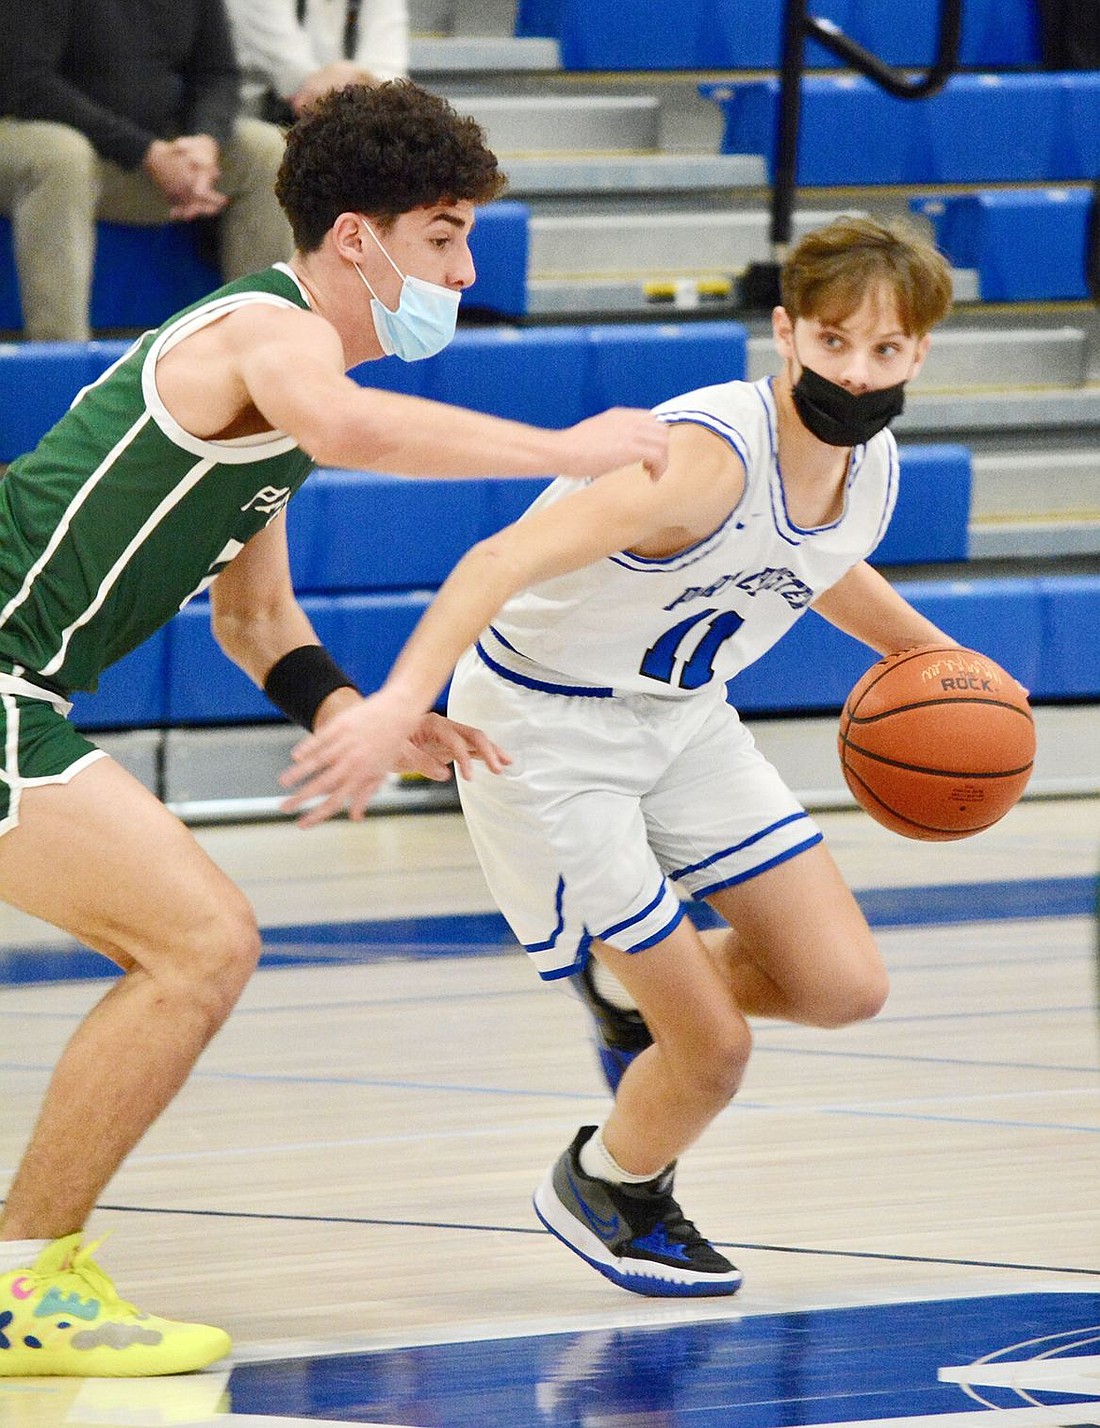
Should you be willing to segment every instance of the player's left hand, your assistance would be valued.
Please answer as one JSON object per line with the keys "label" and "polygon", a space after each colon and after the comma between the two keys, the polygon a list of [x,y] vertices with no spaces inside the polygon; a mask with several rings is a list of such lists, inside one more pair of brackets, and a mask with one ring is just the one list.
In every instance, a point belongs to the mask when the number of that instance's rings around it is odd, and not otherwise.
{"label": "player's left hand", "polygon": [[316,800],[298,819],[299,827],[309,828],[344,810],[354,822],[362,819],[369,803],[389,773],[398,766],[399,759],[422,724],[422,717],[401,701],[380,693],[356,701],[325,721],[292,749],[292,765],[280,775],[279,784],[295,791],[280,805],[284,812],[297,813]]}
{"label": "player's left hand", "polygon": [[423,716],[418,726],[400,752],[395,767],[397,772],[415,773],[432,780],[443,782],[450,778],[452,763],[464,779],[471,778],[474,760],[482,762],[492,773],[500,773],[511,761],[507,754],[490,740],[483,731],[457,722],[436,713],[429,712]]}

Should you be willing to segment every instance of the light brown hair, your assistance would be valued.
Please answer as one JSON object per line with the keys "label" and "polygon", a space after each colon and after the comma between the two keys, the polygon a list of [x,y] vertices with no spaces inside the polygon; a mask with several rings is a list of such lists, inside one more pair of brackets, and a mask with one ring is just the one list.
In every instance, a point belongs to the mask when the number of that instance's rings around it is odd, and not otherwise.
{"label": "light brown hair", "polygon": [[867,295],[882,286],[893,295],[903,330],[910,336],[924,337],[949,312],[952,300],[951,268],[944,257],[919,229],[901,220],[881,221],[867,217],[845,216],[805,235],[789,254],[781,270],[781,302],[793,322],[800,317],[813,317],[828,323],[842,322],[858,309]]}

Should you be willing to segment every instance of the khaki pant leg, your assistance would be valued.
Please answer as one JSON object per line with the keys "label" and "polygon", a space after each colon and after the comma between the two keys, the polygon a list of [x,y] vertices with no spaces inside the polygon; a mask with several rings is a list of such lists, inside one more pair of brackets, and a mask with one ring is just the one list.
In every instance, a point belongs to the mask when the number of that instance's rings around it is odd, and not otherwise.
{"label": "khaki pant leg", "polygon": [[0,211],[10,216],[26,336],[31,339],[81,341],[89,337],[89,303],[95,243],[95,216],[99,193],[99,164],[92,146],[77,130],[63,124],[0,117]]}
{"label": "khaki pant leg", "polygon": [[228,281],[290,258],[294,245],[289,225],[275,196],[274,184],[285,146],[282,131],[275,125],[244,115],[238,121],[235,135],[221,150],[222,175],[218,186],[231,200],[221,219],[221,260],[223,276]]}

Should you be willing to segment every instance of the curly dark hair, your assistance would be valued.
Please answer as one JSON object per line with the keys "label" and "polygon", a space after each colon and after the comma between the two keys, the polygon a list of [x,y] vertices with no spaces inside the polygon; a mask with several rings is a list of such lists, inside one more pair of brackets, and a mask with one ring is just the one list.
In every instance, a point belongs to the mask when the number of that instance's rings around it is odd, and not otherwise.
{"label": "curly dark hair", "polygon": [[317,250],[338,215],[348,211],[368,214],[387,226],[399,215],[422,206],[463,201],[485,203],[498,195],[506,184],[494,154],[486,146],[484,132],[474,119],[459,115],[447,101],[404,79],[369,87],[353,85],[321,97],[289,131],[274,191],[290,222],[298,250]]}

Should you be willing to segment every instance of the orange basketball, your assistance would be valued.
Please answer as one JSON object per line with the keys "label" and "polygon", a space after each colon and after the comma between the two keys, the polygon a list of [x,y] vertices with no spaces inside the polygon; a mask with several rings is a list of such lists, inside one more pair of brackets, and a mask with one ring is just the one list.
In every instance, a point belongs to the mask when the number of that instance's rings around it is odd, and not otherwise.
{"label": "orange basketball", "polygon": [[988,828],[1004,816],[1022,795],[1032,769],[1036,740],[1031,711],[1022,689],[1000,666],[979,652],[948,644],[930,644],[884,658],[872,666],[853,687],[841,715],[838,739],[840,760],[847,785],[859,803],[879,824],[913,839],[940,841],[964,838]]}

